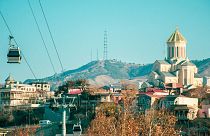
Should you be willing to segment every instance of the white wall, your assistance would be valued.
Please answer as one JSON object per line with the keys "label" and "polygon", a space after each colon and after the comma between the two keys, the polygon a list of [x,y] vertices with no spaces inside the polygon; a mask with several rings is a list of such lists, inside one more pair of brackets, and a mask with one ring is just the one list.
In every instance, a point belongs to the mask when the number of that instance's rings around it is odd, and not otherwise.
{"label": "white wall", "polygon": [[180,96],[182,97],[177,97],[174,102],[174,104],[179,105],[184,105],[191,106],[195,108],[198,107],[198,98],[192,98],[184,97]]}

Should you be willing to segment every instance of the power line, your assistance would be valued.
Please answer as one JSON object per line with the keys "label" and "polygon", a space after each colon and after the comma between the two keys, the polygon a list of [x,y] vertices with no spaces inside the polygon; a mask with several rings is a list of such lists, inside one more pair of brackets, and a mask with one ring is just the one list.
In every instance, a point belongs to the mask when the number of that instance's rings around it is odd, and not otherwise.
{"label": "power line", "polygon": [[54,72],[55,74],[56,72],[56,71],[51,58],[48,50],[45,42],[41,31],[36,18],[33,10],[31,5],[30,0],[28,0],[28,3],[31,11],[36,24],[38,30],[42,40],[44,46],[47,53],[49,59]]}
{"label": "power line", "polygon": [[[23,53],[23,51],[21,51],[22,56],[24,59],[31,72],[35,79],[37,79],[35,74],[32,69],[25,56]],[[0,12],[1,16],[10,34],[10,35],[14,37],[10,28],[8,24],[1,11]],[[19,46],[16,40],[15,41],[15,37],[14,40],[15,44],[19,47]]]}
{"label": "power line", "polygon": [[42,5],[40,0],[39,1],[39,2],[44,18],[47,25],[48,30],[50,34],[51,39],[53,43],[54,48],[56,52],[60,65],[62,69],[63,72],[64,70],[59,54],[58,51],[56,47],[55,42],[50,29],[48,22],[43,9]]}

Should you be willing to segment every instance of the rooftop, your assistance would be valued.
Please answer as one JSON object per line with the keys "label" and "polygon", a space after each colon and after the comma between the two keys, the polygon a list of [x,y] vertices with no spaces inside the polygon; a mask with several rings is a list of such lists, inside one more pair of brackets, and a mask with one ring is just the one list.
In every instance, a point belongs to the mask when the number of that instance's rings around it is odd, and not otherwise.
{"label": "rooftop", "polygon": [[169,72],[161,72],[164,76],[169,77],[177,77],[175,75]]}
{"label": "rooftop", "polygon": [[197,78],[202,78],[202,76],[200,75],[201,74],[195,73],[194,77]]}
{"label": "rooftop", "polygon": [[163,60],[157,60],[157,62],[161,64],[165,64],[170,65],[167,61]]}
{"label": "rooftop", "polygon": [[172,32],[172,35],[170,37],[167,41],[167,43],[178,42],[183,42],[187,43],[187,41],[179,31],[178,28],[177,28],[173,34]]}
{"label": "rooftop", "polygon": [[195,64],[191,63],[193,62],[187,61],[183,63],[182,66],[195,66]]}

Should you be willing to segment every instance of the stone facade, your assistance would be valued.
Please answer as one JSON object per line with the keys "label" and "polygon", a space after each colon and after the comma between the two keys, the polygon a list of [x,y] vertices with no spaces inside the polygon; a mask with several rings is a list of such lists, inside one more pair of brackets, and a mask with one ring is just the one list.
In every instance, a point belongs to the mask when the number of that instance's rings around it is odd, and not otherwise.
{"label": "stone facade", "polygon": [[10,76],[5,80],[5,84],[4,86],[0,88],[0,106],[1,108],[7,106],[5,107],[10,106],[8,107],[13,106],[24,105],[30,103],[35,103],[32,101],[35,101],[37,97],[36,90],[36,88],[34,86],[20,83],[16,81]]}
{"label": "stone facade", "polygon": [[192,85],[196,87],[198,86],[202,86],[203,80],[197,73],[198,71],[197,67],[186,57],[186,46],[187,42],[186,40],[179,31],[177,28],[176,30],[170,37],[167,42],[167,58],[164,59],[166,60],[156,60],[153,66],[152,72],[150,73],[148,81],[149,82],[155,86],[160,86],[160,84],[174,83],[182,85],[185,87]]}

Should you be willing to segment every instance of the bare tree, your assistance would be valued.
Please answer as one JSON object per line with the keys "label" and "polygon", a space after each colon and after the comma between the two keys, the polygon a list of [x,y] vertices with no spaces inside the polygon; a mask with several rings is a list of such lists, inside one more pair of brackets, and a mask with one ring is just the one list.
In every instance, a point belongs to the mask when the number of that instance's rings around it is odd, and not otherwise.
{"label": "bare tree", "polygon": [[168,111],[151,109],[145,112],[147,113],[143,114],[136,114],[133,109],[132,111],[133,105],[132,107],[133,102],[135,99],[135,91],[123,91],[123,97],[122,102],[118,105],[116,105],[112,103],[106,103],[102,104],[97,107],[96,116],[94,120],[91,123],[87,131],[87,135],[91,136],[95,135],[106,136],[140,136],[138,135],[147,136],[166,136],[171,135],[169,136],[177,135],[175,129],[176,117],[169,112]]}

